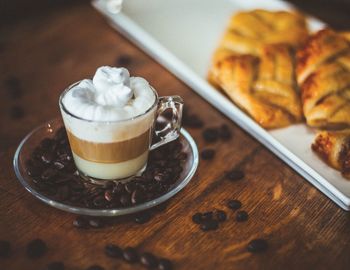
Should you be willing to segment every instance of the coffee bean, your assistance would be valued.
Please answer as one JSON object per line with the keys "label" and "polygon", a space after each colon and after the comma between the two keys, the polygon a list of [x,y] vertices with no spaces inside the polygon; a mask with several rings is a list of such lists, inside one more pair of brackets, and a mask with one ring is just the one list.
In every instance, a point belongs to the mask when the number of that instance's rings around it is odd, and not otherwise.
{"label": "coffee bean", "polygon": [[27,246],[27,253],[28,257],[33,258],[38,258],[44,255],[47,251],[47,246],[45,242],[43,240],[39,239],[35,239],[35,240],[30,241]]}
{"label": "coffee bean", "polygon": [[130,181],[131,182],[129,182],[124,185],[125,191],[131,194],[135,189],[135,183]]}
{"label": "coffee bean", "polygon": [[49,180],[53,178],[57,175],[57,170],[56,170],[52,168],[47,168],[49,169],[44,170],[42,174],[41,175],[41,179],[44,180]]}
{"label": "coffee bean", "polygon": [[124,185],[120,183],[117,183],[115,187],[113,188],[112,193],[115,194],[121,194],[124,190]]}
{"label": "coffee bean", "polygon": [[89,225],[94,228],[100,228],[104,226],[104,223],[102,219],[98,218],[90,218],[89,221]]}
{"label": "coffee bean", "polygon": [[247,250],[252,253],[257,253],[265,251],[268,247],[268,244],[266,240],[262,239],[254,239],[248,243]]}
{"label": "coffee bean", "polygon": [[202,213],[201,218],[203,221],[211,220],[213,217],[213,212],[211,211],[206,212]]}
{"label": "coffee bean", "polygon": [[172,270],[173,268],[171,261],[167,259],[163,258],[161,258],[160,260],[159,258],[158,265],[158,270]]}
{"label": "coffee bean", "polygon": [[203,221],[200,226],[201,230],[205,231],[214,230],[218,229],[218,221],[214,220],[205,220],[207,221]]}
{"label": "coffee bean", "polygon": [[11,118],[15,119],[19,119],[23,117],[24,115],[24,111],[22,107],[14,105],[14,106],[11,107],[9,113]]}
{"label": "coffee bean", "polygon": [[96,196],[93,200],[93,202],[94,206],[98,207],[102,207],[106,205],[107,201],[106,201],[104,196],[100,195],[101,196]]}
{"label": "coffee bean", "polygon": [[204,149],[201,153],[201,158],[204,160],[210,160],[214,158],[215,154],[215,150],[211,149]]}
{"label": "coffee bean", "polygon": [[65,167],[64,163],[63,163],[60,161],[56,161],[53,163],[55,168],[59,170],[65,169],[63,168]]}
{"label": "coffee bean", "polygon": [[120,197],[120,203],[124,206],[129,206],[131,203],[131,198],[129,194],[122,194]]}
{"label": "coffee bean", "polygon": [[151,220],[151,216],[152,217],[149,211],[142,211],[144,212],[137,213],[134,219],[135,222],[139,224],[143,224]]}
{"label": "coffee bean", "polygon": [[73,225],[78,228],[85,228],[87,227],[89,222],[88,221],[86,217],[81,216],[77,216],[75,220],[73,221]]}
{"label": "coffee bean", "polygon": [[249,216],[248,217],[248,213],[245,211],[238,211],[236,214],[236,221],[241,222],[247,221]]}
{"label": "coffee bean", "polygon": [[22,94],[22,90],[19,78],[15,77],[16,76],[11,76],[4,81],[4,84],[10,97],[13,99],[17,99],[21,98]]}
{"label": "coffee bean", "polygon": [[157,266],[158,264],[157,258],[152,254],[150,253],[143,253],[140,257],[140,261],[142,265],[146,266],[148,268],[153,268]]}
{"label": "coffee bean", "polygon": [[222,210],[218,210],[216,213],[216,219],[220,222],[226,221],[227,217],[226,212]]}
{"label": "coffee bean", "polygon": [[231,139],[232,135],[232,134],[229,128],[226,124],[224,124],[220,127],[219,131],[219,135],[222,140],[226,141]]}
{"label": "coffee bean", "polygon": [[123,254],[122,249],[116,245],[112,244],[108,244],[105,248],[105,253],[108,257],[115,258],[122,258]]}
{"label": "coffee bean", "polygon": [[231,209],[236,210],[240,208],[241,208],[242,204],[239,200],[229,200],[227,204],[227,206]]}
{"label": "coffee bean", "polygon": [[123,252],[123,256],[124,260],[128,262],[129,263],[134,263],[138,262],[139,257],[137,252],[134,248],[130,247],[126,247],[128,248],[125,248]]}
{"label": "coffee bean", "polygon": [[121,55],[120,57],[119,55],[116,61],[116,65],[119,66],[126,66],[130,64],[132,60],[130,56],[128,55]]}
{"label": "coffee bean", "polygon": [[27,169],[27,174],[32,177],[40,176],[42,172],[42,168],[40,167],[28,166]]}
{"label": "coffee bean", "polygon": [[229,171],[226,175],[227,178],[232,181],[235,181],[243,179],[245,175],[244,172],[237,170],[233,170]]}
{"label": "coffee bean", "polygon": [[103,270],[106,269],[98,265],[93,265],[89,267],[88,266],[87,270]]}
{"label": "coffee bean", "polygon": [[158,182],[161,182],[166,181],[166,175],[163,173],[160,172],[158,173],[154,176],[154,180]]}
{"label": "coffee bean", "polygon": [[200,224],[202,221],[202,214],[198,212],[199,213],[195,213],[192,217],[192,221],[197,224]]}
{"label": "coffee bean", "polygon": [[217,129],[213,128],[206,128],[202,133],[202,135],[205,141],[209,143],[212,143],[217,141],[219,134]]}
{"label": "coffee bean", "polygon": [[41,157],[41,158],[44,163],[49,164],[53,161],[54,157],[54,156],[52,152],[44,152]]}
{"label": "coffee bean", "polygon": [[0,240],[0,258],[4,258],[9,256],[11,252],[11,246],[10,242],[4,240]]}
{"label": "coffee bean", "polygon": [[198,115],[192,114],[190,115],[184,115],[182,121],[183,119],[183,125],[190,128],[202,128],[204,124],[202,120],[200,119]]}
{"label": "coffee bean", "polygon": [[131,196],[131,200],[132,204],[138,204],[142,202],[144,202],[145,199],[144,192],[140,190],[134,190]]}
{"label": "coffee bean", "polygon": [[64,270],[65,268],[64,263],[62,262],[56,261],[58,262],[52,262],[48,264],[46,269],[49,270]]}
{"label": "coffee bean", "polygon": [[112,190],[106,190],[104,194],[104,197],[106,201],[111,202],[114,198],[114,194],[113,196]]}

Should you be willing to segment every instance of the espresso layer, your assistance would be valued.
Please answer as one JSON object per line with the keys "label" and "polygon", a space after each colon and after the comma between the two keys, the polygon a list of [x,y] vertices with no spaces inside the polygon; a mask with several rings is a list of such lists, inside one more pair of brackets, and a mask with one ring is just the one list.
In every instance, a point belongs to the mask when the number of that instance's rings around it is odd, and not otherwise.
{"label": "espresso layer", "polygon": [[150,140],[150,129],[138,136],[127,140],[109,143],[99,143],[83,140],[77,137],[69,131],[67,130],[70,145],[73,152],[81,158],[89,161],[101,163],[115,163],[127,161],[133,159],[140,156],[149,148]]}

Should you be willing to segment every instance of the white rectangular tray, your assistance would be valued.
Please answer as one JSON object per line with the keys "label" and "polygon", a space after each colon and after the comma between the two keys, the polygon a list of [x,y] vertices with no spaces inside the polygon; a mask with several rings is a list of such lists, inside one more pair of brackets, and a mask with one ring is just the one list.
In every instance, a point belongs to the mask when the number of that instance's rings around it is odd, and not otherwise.
{"label": "white rectangular tray", "polygon": [[[344,179],[339,172],[327,166],[311,151],[310,147],[315,135],[313,131],[303,124],[294,125],[286,128],[269,131],[263,129],[237,107],[227,98],[214,88],[206,81],[206,77],[212,54],[221,36],[232,13],[247,9],[261,8],[273,10],[287,10],[293,7],[279,0],[235,0],[146,0],[125,0],[122,7],[122,11],[118,13],[112,12],[106,2],[118,2],[118,0],[93,0],[93,6],[108,18],[112,26],[121,32],[168,69],[219,110],[253,136],[342,208],[350,211],[350,182]],[[316,19],[309,17],[309,23],[310,29],[315,30],[322,28],[324,24]]]}

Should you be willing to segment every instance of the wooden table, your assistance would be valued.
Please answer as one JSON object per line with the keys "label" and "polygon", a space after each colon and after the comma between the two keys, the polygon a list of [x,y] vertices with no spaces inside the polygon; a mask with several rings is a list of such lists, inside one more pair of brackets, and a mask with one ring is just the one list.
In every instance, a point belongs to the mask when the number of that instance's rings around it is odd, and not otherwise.
{"label": "wooden table", "polygon": [[[49,261],[64,260],[67,269],[84,269],[93,264],[99,264],[108,269],[144,269],[139,265],[129,265],[124,262],[107,258],[102,251],[106,243],[116,243],[122,247],[135,246],[141,251],[149,251],[173,260],[177,269],[350,269],[350,216],[317,190],[264,147],[202,99],[170,73],[109,27],[105,20],[84,0],[73,4],[55,5],[39,12],[22,12],[23,17],[12,20],[8,18],[1,23],[0,32],[0,165],[0,239],[10,240],[14,251],[9,259],[0,259],[0,269],[43,269]],[[102,65],[119,65],[121,61],[133,74],[145,77],[163,95],[180,94],[191,111],[201,115],[207,127],[227,123],[235,135],[229,143],[218,142],[212,145],[217,151],[214,161],[201,161],[196,175],[186,188],[171,200],[166,210],[155,216],[149,223],[141,225],[131,222],[122,222],[103,229],[77,230],[72,225],[74,216],[43,204],[27,192],[17,181],[12,168],[12,157],[21,139],[32,129],[46,120],[59,116],[58,98],[62,90],[71,83],[80,79],[92,76],[96,68]],[[203,232],[190,220],[193,213],[210,209],[223,209],[229,213],[229,218],[217,231]],[[348,15],[349,5],[339,1],[333,8],[315,4],[317,14],[336,26],[350,26]],[[25,254],[26,243],[35,238],[44,239],[49,247],[48,253],[40,259],[30,261]],[[225,204],[228,199],[240,199],[250,218],[244,223],[234,222],[234,213],[226,208]],[[267,238],[270,248],[264,253],[252,255],[246,251],[246,245],[252,239],[258,237]],[[223,171],[236,168],[246,171],[246,176],[244,180],[233,183],[221,178]],[[206,147],[199,129],[189,129],[200,149]],[[295,1],[309,11],[313,10],[311,4]]]}

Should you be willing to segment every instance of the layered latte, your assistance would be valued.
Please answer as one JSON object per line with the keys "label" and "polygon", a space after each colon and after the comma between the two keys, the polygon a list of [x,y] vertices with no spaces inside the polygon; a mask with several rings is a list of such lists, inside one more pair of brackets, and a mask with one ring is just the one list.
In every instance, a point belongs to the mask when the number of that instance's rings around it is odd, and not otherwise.
{"label": "layered latte", "polygon": [[93,178],[110,180],[126,178],[141,171],[146,166],[154,119],[157,106],[157,95],[145,79],[138,77],[130,77],[128,71],[123,68],[102,67],[97,70],[92,80],[84,80],[72,86],[63,93],[60,100],[61,111],[76,165],[79,171]]}

